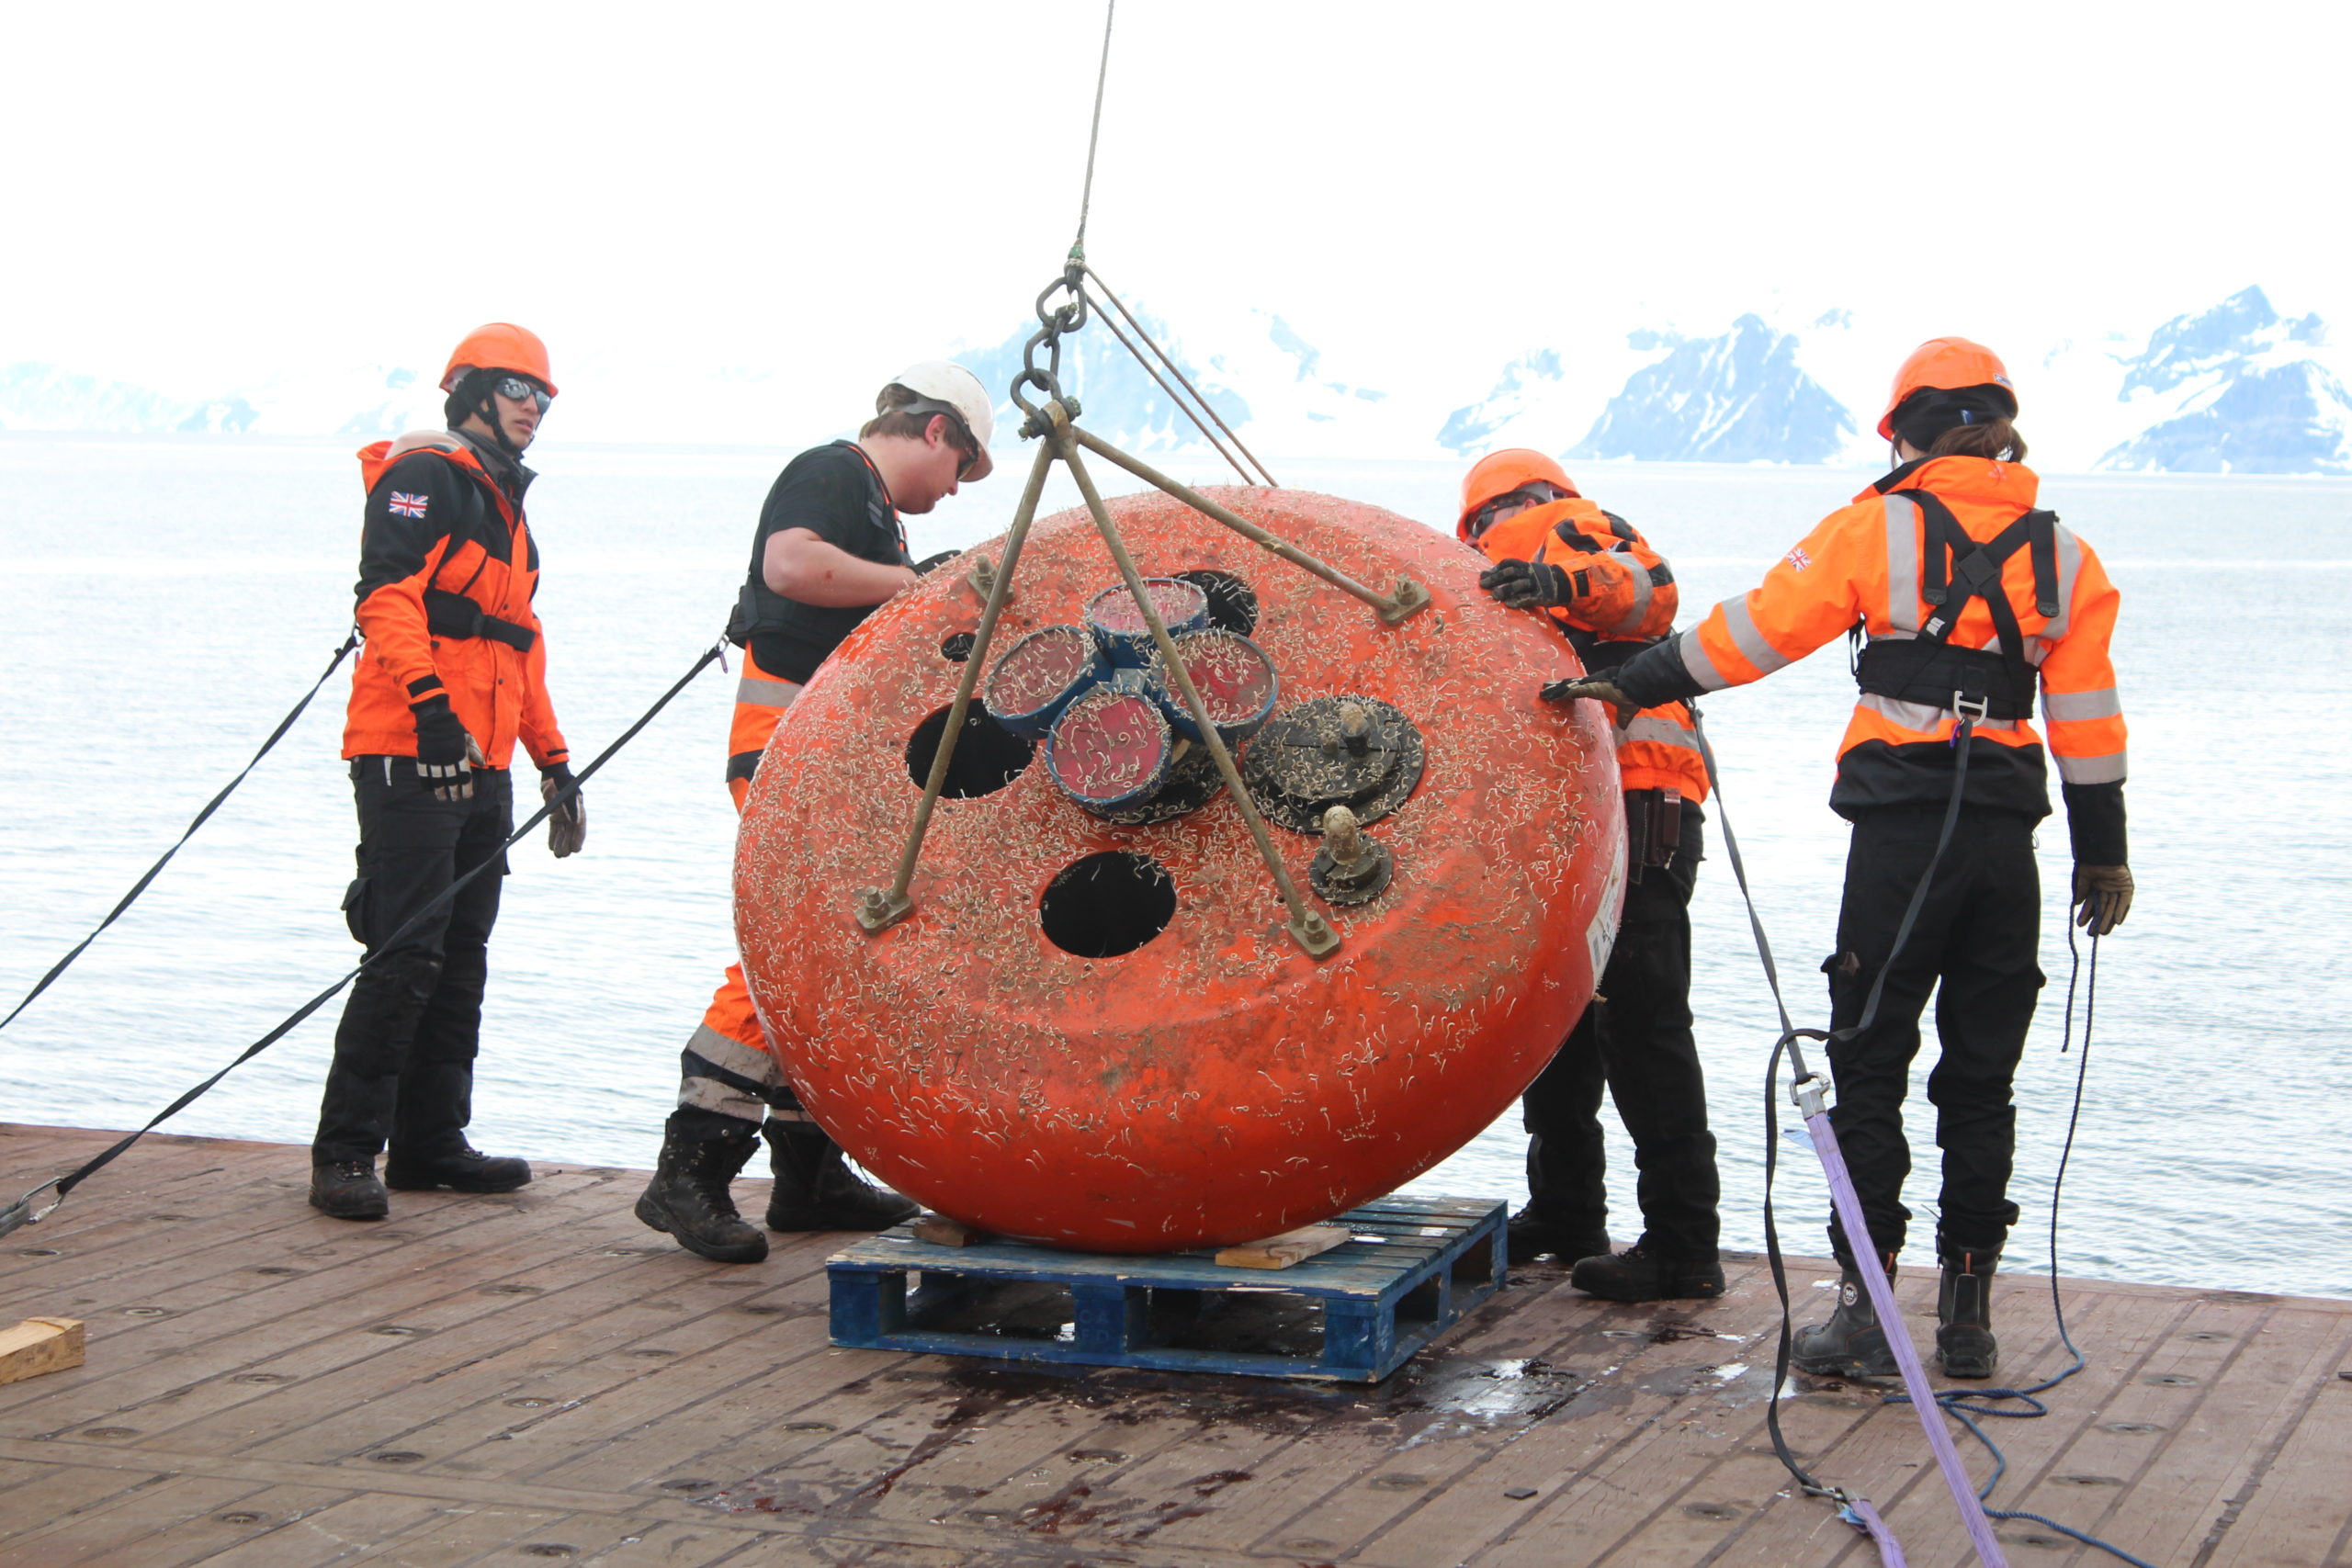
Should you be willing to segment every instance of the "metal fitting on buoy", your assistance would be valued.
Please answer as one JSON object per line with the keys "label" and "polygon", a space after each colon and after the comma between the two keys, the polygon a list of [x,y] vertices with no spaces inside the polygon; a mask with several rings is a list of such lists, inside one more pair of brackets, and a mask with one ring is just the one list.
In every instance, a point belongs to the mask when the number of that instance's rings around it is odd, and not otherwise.
{"label": "metal fitting on buoy", "polygon": [[1394,874],[1394,859],[1387,848],[1364,834],[1356,814],[1344,805],[1330,807],[1321,817],[1323,841],[1309,868],[1310,886],[1327,902],[1340,907],[1366,903],[1385,888]]}

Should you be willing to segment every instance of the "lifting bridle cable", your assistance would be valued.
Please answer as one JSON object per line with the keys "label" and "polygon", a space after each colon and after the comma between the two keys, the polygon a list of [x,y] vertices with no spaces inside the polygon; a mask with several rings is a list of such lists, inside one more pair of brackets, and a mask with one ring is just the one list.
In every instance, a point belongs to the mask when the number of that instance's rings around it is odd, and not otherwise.
{"label": "lifting bridle cable", "polygon": [[1072,250],[1072,257],[1082,257],[1086,228],[1091,210],[1091,195],[1107,75],[1116,0],[1106,0],[1105,22],[1081,197],[1081,207]]}
{"label": "lifting bridle cable", "polygon": [[[1087,260],[1084,248],[1106,87],[1116,0],[1107,0],[1102,46],[1091,122],[1079,221],[1061,281],[1081,308],[1099,295],[1128,325],[1125,332],[1109,316],[1094,312],[1110,333],[1225,462],[1235,469],[1244,484],[1276,487],[1276,481],[1217,412],[1169,353],[1162,348]],[[1072,331],[1087,319],[1081,313],[1066,323]],[[1150,356],[1126,334],[1130,330],[1148,348]],[[1166,368],[1166,377],[1153,363],[1153,355]],[[1089,278],[1095,287],[1091,292],[1083,286]],[[1238,453],[1227,450],[1227,440]]]}
{"label": "lifting bridle cable", "polygon": [[181,835],[132,886],[103,919],[48,970],[0,1022],[5,1029],[54,982],[72,964],[146,891],[179,851],[218,809],[300,717],[314,696],[347,656],[359,645],[360,636],[355,628],[334,652],[326,669],[268,735],[248,763],[196,814]]}
{"label": "lifting bridle cable", "polygon": [[[1785,1439],[1778,1411],[1792,1357],[1793,1314],[1775,1217],[1774,1189],[1778,1167],[1780,1065],[1785,1053],[1794,1074],[1790,1092],[1804,1110],[1806,1127],[1900,1371],[1906,1392],[1889,1393],[1887,1404],[1913,1404],[1982,1563],[1993,1568],[2006,1564],[1989,1521],[2020,1519],[2040,1523],[2140,1568],[2154,1566],[2103,1540],[2030,1512],[1987,1508],[1984,1501],[2006,1472],[2006,1457],[1977,1423],[1976,1417],[2030,1418],[2049,1414],[2037,1397],[2081,1371],[2086,1361],[2066,1329],[2059,1291],[2057,1234],[2063,1186],[2079,1121],[2095,1010],[2098,936],[2092,937],[2083,1041],[2067,1130],[2053,1183],[2050,1227],[2050,1282],[2058,1336],[2073,1360],[2063,1371],[2024,1389],[1930,1389],[1878,1259],[1821,1097],[1826,1083],[1805,1066],[1799,1040],[1829,1043],[1831,1032],[1793,1027],[1726,808],[1717,764],[1695,705],[1689,705],[1695,739],[1702,754],[1730,862],[1782,1029],[1768,1065],[1763,1224],[1769,1266],[1781,1310],[1773,1387],[1767,1406],[1767,1427],[1774,1452],[1805,1494],[1836,1502],[1841,1517],[1874,1541],[1887,1568],[1902,1568],[1901,1545],[1867,1499],[1821,1482],[1804,1468]],[[1952,837],[1962,799],[1973,715],[1962,711],[1955,731],[1955,781],[1939,843],[1908,907],[1860,1020],[1835,1035],[1849,1040],[1873,1022],[1886,976],[1910,933],[1936,869]],[[1981,1486],[1971,1486],[1949,1433],[1928,1409],[1929,1405],[1955,1419],[1993,1455],[1996,1468]],[[2061,1055],[2071,1049],[2075,984],[2082,966],[2070,921],[2066,939],[2075,969],[2069,981]],[[2023,1401],[2030,1408],[2007,1411],[1972,1401]]]}
{"label": "lifting bridle cable", "polygon": [[1177,409],[1187,416],[1215,449],[1239,474],[1244,483],[1279,488],[1278,482],[1208,401],[1168,353],[1156,343],[1136,317],[1115,295],[1090,262],[1084,270],[1103,300],[1109,303],[1163,365],[1194,403],[1257,471],[1254,475],[1227,449],[1216,434],[1154,368],[1109,316],[1097,317],[1170,398]]}
{"label": "lifting bridle cable", "polygon": [[[0,1236],[47,1217],[78,1184],[119,1156],[149,1133],[219,1084],[227,1075],[292,1031],[353,982],[418,925],[452,901],[468,885],[502,863],[504,852],[527,836],[558,808],[572,800],[584,784],[650,724],[706,667],[722,659],[723,641],[713,645],[644,713],[504,840],[499,849],[423,906],[388,937],[369,949],[361,962],[256,1040],[221,1068],[175,1100],[151,1120],[70,1173],[40,1183],[0,1210]],[[33,1205],[43,1192],[54,1190],[54,1198],[38,1208]]]}

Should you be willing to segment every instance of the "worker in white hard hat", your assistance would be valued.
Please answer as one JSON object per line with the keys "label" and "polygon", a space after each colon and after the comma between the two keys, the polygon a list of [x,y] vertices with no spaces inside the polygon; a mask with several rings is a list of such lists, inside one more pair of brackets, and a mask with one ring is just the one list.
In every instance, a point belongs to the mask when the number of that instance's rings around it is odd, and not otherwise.
{"label": "worker in white hard hat", "polygon": [[[729,638],[743,650],[725,777],[740,812],[770,738],[810,676],[865,618],[955,551],[918,563],[911,559],[901,515],[922,514],[991,470],[992,402],[977,375],[953,361],[925,361],[899,373],[876,395],[876,412],[853,441],[838,440],[803,452],[787,465],[765,499]],[[775,1179],[765,1224],[779,1232],[882,1229],[915,1213],[916,1204],[856,1177],[831,1139],[808,1115],[768,1048],[740,964],[732,964],[684,1051],[679,1106],[668,1118],[657,1171],[635,1209],[639,1219],[700,1256],[725,1262],[758,1262],[769,1249],[764,1233],[738,1215],[728,1187],[765,1132]]]}

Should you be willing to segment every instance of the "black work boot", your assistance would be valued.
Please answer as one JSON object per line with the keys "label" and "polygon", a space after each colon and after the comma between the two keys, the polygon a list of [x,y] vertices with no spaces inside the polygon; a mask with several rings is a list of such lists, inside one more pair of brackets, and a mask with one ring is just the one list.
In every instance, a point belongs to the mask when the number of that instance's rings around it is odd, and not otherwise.
{"label": "black work boot", "polygon": [[348,1220],[377,1220],[388,1217],[389,1202],[385,1186],[376,1176],[372,1160],[346,1160],[315,1164],[308,1197],[309,1203],[331,1217]]}
{"label": "black work boot", "polygon": [[1962,1379],[1984,1379],[1993,1377],[1998,1363],[1998,1348],[1990,1322],[1989,1287],[2001,1256],[1998,1247],[1984,1250],[1939,1245],[1940,1279],[1939,1295],[1938,1359],[1946,1376]]}
{"label": "black work boot", "polygon": [[757,1145],[757,1128],[751,1122],[712,1111],[681,1108],[669,1116],[656,1172],[635,1205],[635,1214],[648,1226],[673,1235],[686,1249],[716,1262],[754,1263],[765,1258],[769,1247],[764,1235],[739,1216],[729,1186]]}
{"label": "black work boot", "polygon": [[[1885,1327],[1881,1324],[1858,1269],[1850,1265],[1841,1268],[1838,1306],[1827,1322],[1801,1328],[1793,1337],[1792,1361],[1799,1370],[1816,1376],[1878,1378],[1894,1377],[1898,1369],[1889,1345]],[[1888,1255],[1883,1259],[1890,1284],[1896,1276],[1894,1255]]]}
{"label": "black work boot", "polygon": [[515,1190],[530,1183],[533,1174],[526,1161],[515,1156],[490,1156],[461,1143],[454,1152],[430,1156],[409,1155],[395,1151],[388,1156],[383,1175],[383,1185],[395,1190],[425,1190],[443,1189],[469,1193],[502,1193]]}
{"label": "black work boot", "polygon": [[1725,1289],[1725,1277],[1716,1256],[1677,1257],[1658,1249],[1647,1238],[1619,1254],[1589,1256],[1576,1263],[1569,1279],[1572,1285],[1583,1292],[1605,1300],[1626,1302],[1721,1297]]}
{"label": "black work boot", "polygon": [[1510,1219],[1507,1225],[1508,1261],[1511,1264],[1527,1264],[1547,1255],[1571,1266],[1581,1258],[1608,1253],[1611,1241],[1604,1228],[1596,1225],[1555,1221],[1539,1214],[1532,1204]]}
{"label": "black work boot", "polygon": [[785,1121],[771,1117],[761,1130],[769,1142],[775,1183],[764,1222],[770,1229],[781,1232],[831,1231],[878,1231],[915,1217],[921,1206],[891,1190],[865,1182],[848,1168],[841,1147],[812,1121]]}

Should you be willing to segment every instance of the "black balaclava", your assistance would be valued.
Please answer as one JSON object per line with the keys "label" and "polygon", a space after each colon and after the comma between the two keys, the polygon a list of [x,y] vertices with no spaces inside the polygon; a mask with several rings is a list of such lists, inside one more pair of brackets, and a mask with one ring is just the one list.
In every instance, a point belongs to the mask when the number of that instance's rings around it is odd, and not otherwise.
{"label": "black balaclava", "polygon": [[498,381],[517,374],[509,370],[469,368],[453,388],[445,402],[445,416],[448,427],[455,433],[469,416],[480,413],[491,430],[492,441],[509,460],[519,466],[523,450],[513,444],[505,433],[493,397],[493,388]]}
{"label": "black balaclava", "polygon": [[1897,408],[1892,419],[1894,434],[1917,451],[1925,452],[1946,432],[1965,425],[1987,423],[1996,419],[2014,419],[2018,409],[2015,399],[2006,389],[1990,384],[1956,389],[1928,389],[1913,394]]}

